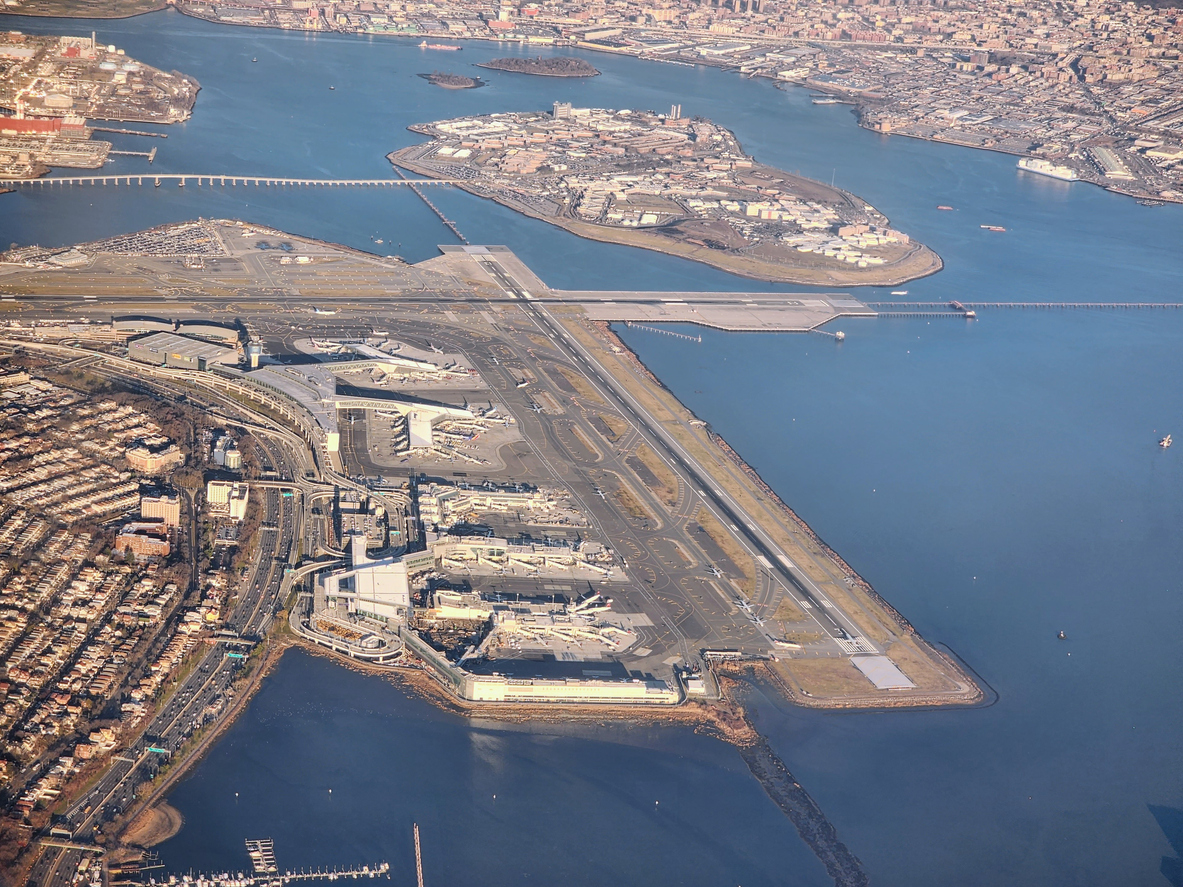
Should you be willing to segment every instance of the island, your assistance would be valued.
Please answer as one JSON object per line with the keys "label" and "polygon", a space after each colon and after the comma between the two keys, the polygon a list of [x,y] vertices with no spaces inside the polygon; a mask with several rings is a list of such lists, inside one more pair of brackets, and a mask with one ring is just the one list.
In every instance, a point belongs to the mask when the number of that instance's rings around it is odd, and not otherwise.
{"label": "island", "polygon": [[[0,179],[37,178],[55,167],[98,169],[106,162],[113,145],[90,137],[103,127],[87,123],[87,119],[171,124],[189,119],[200,85],[195,79],[176,72],[165,72],[128,57],[122,49],[99,43],[94,36],[61,36],[29,35],[11,31],[0,35],[0,53],[6,78],[0,88],[0,109],[14,116],[0,118]],[[154,150],[138,152],[151,159],[156,155]],[[143,135],[164,137],[162,133],[138,133]]]}
{"label": "island", "polygon": [[433,85],[446,89],[467,89],[478,88],[486,84],[478,78],[473,78],[455,74],[442,72],[434,72],[430,74],[419,74],[418,76],[426,80]]}
{"label": "island", "polygon": [[5,4],[5,11],[30,16],[73,18],[111,19],[130,17],[165,9],[172,4],[166,0],[33,0],[27,3],[20,0],[14,0]]}
{"label": "island", "polygon": [[[875,132],[1002,152],[1071,168],[1077,179],[1153,204],[1183,201],[1183,134],[1178,96],[1183,95],[1183,61],[1169,34],[1177,32],[1177,13],[1169,2],[1112,6],[1100,11],[1091,4],[1038,3],[1038,9],[1001,0],[927,7],[919,19],[906,7],[852,6],[845,0],[786,0],[774,6],[757,2],[713,5],[691,0],[674,0],[656,21],[625,0],[585,9],[577,20],[530,5],[501,7],[506,16],[487,16],[487,3],[459,0],[441,6],[430,21],[395,0],[339,0],[332,15],[310,12],[307,0],[275,0],[262,5],[213,4],[207,0],[168,0],[168,6],[188,16],[234,25],[424,39],[445,26],[448,37],[579,49],[634,57],[660,64],[716,67],[744,77],[770,80],[783,88],[805,87],[818,93],[816,105],[849,105],[860,125]],[[158,0],[6,0],[5,12],[27,15],[65,15],[97,18],[133,15],[167,5]]]}
{"label": "island", "polygon": [[601,72],[584,59],[560,56],[543,58],[500,58],[477,64],[478,67],[496,70],[540,76],[578,78],[597,76]]}
{"label": "island", "polygon": [[552,112],[500,113],[415,125],[410,130],[431,137],[431,141],[388,154],[392,164],[432,178],[454,180],[464,189],[588,238],[646,248],[699,261],[732,273],[765,280],[820,285],[893,285],[934,273],[943,266],[938,254],[891,226],[888,219],[863,200],[840,189],[758,163],[743,150],[734,134],[707,119],[683,117],[677,104],[666,114],[643,111],[574,108],[568,103],[555,103]]}

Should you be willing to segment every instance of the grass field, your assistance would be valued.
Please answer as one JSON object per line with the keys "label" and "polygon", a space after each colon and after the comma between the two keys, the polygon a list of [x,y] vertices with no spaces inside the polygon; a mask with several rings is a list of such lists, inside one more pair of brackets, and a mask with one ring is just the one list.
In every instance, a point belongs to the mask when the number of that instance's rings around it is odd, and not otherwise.
{"label": "grass field", "polygon": [[578,395],[587,401],[602,406],[606,406],[605,402],[588,379],[580,373],[567,367],[557,366],[558,370],[576,391]]}
{"label": "grass field", "polygon": [[782,599],[772,617],[776,621],[787,623],[795,623],[802,622],[807,618],[802,609],[786,594]]}
{"label": "grass field", "polygon": [[664,504],[671,507],[676,506],[678,499],[679,486],[677,478],[669,467],[657,455],[647,444],[641,444],[635,451],[635,455],[657,480],[657,486],[653,491]]}
{"label": "grass field", "polygon": [[812,696],[840,696],[873,692],[875,686],[846,658],[793,659],[791,663],[779,662],[769,663],[769,667],[792,685],[803,686]]}
{"label": "grass field", "polygon": [[708,510],[700,508],[694,518],[743,575],[740,586],[745,595],[750,596],[755,590],[755,579],[756,573],[754,561],[740,545],[735,538]]}
{"label": "grass field", "polygon": [[622,509],[633,518],[640,520],[653,520],[653,516],[649,512],[633,494],[627,487],[622,484],[617,489],[614,494]]}

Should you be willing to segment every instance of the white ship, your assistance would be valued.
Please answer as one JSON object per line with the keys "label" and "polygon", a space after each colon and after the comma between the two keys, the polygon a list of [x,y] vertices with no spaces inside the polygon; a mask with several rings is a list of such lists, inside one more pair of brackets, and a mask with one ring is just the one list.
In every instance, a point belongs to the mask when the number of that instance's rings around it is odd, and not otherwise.
{"label": "white ship", "polygon": [[1172,444],[1172,438],[1170,434],[1169,433],[1159,441],[1159,446],[1163,448],[1169,448]]}
{"label": "white ship", "polygon": [[1018,161],[1018,168],[1030,172],[1066,181],[1077,181],[1081,177],[1070,167],[1053,164],[1046,160],[1034,158],[1023,158]]}

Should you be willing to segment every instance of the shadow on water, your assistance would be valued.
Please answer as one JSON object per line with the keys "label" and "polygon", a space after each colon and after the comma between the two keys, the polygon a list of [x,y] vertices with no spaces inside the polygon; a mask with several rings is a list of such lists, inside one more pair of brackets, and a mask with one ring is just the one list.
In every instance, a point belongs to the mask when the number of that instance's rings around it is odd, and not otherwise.
{"label": "shadow on water", "polygon": [[1167,856],[1162,857],[1160,870],[1162,874],[1173,887],[1183,887],[1183,836],[1183,809],[1150,804],[1148,808],[1158,823],[1175,853],[1175,857]]}

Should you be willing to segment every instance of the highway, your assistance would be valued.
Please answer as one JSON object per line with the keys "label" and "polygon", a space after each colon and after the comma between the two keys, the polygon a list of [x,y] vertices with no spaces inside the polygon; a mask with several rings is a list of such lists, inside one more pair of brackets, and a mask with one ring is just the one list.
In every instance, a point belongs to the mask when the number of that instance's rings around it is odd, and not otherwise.
{"label": "highway", "polygon": [[[260,641],[282,601],[278,599],[286,567],[297,547],[300,522],[294,498],[284,498],[278,489],[264,489],[264,523],[272,525],[260,528],[256,555],[226,626],[245,642],[227,646],[221,643],[211,646],[191,672],[176,686],[166,702],[131,746],[118,752],[111,766],[86,794],[73,803],[56,826],[68,828],[76,842],[92,841],[101,833],[105,824],[126,811],[137,801],[141,787],[155,777],[165,759],[180,751],[194,733],[216,720],[231,704],[232,685],[245,660],[228,657],[227,652],[246,652]],[[69,887],[82,853],[76,849],[47,845],[32,869],[29,882],[47,887]],[[291,477],[292,461],[277,442],[257,438],[282,476]],[[165,754],[149,750],[163,749]]]}

